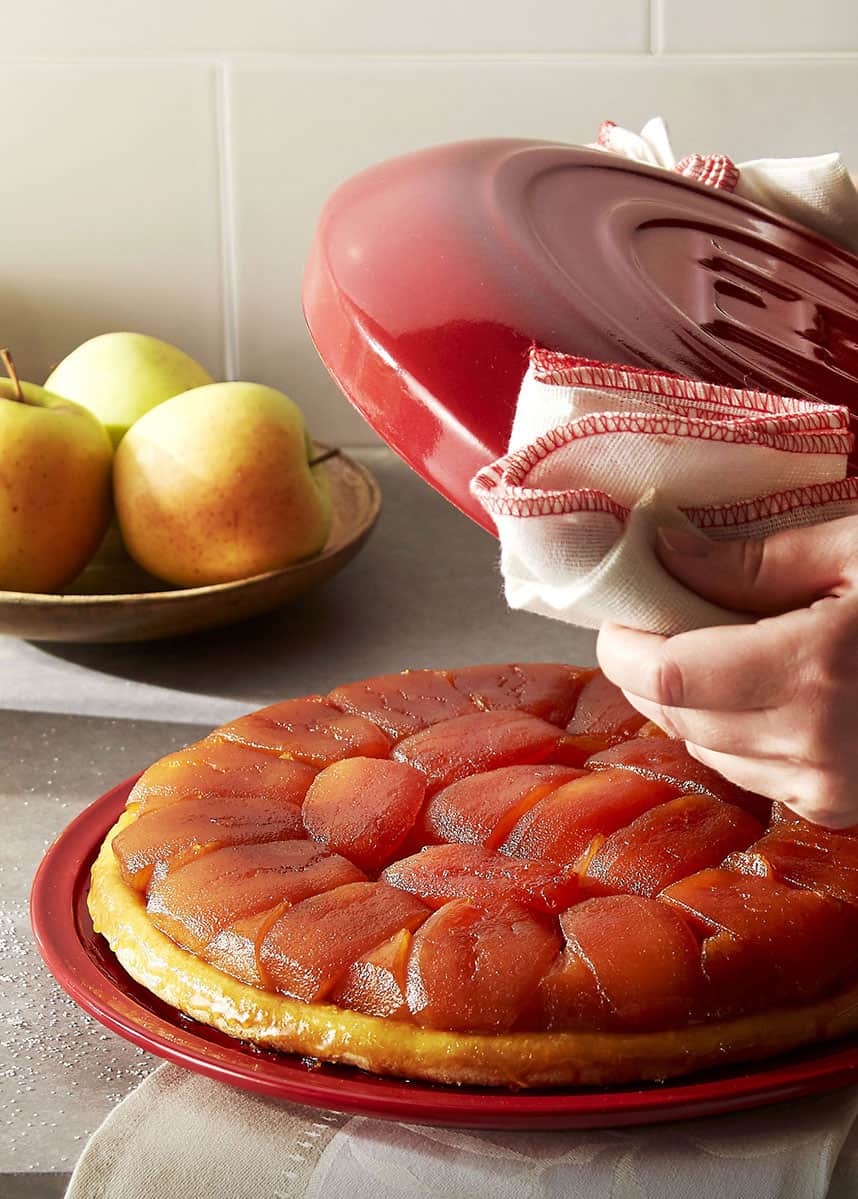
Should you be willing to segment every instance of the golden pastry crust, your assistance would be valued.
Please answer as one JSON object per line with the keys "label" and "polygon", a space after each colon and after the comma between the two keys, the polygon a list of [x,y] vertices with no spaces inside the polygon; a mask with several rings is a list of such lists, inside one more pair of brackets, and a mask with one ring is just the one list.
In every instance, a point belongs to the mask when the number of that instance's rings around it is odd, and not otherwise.
{"label": "golden pastry crust", "polygon": [[149,921],[143,896],[123,883],[112,847],[113,837],[136,817],[134,811],[125,812],[108,835],[93,866],[88,905],[96,932],[102,934],[127,972],[153,994],[197,1020],[237,1038],[260,1046],[356,1066],[371,1072],[453,1084],[524,1088],[554,1086],[591,1086],[665,1080],[715,1066],[769,1057],[808,1043],[833,1039],[858,1030],[858,983],[830,998],[804,1006],[772,1010],[726,1021],[650,1033],[568,1032],[524,1032],[499,1035],[454,1033],[421,1028],[413,1024],[363,1015],[328,1004],[307,1004],[244,984],[176,945]]}

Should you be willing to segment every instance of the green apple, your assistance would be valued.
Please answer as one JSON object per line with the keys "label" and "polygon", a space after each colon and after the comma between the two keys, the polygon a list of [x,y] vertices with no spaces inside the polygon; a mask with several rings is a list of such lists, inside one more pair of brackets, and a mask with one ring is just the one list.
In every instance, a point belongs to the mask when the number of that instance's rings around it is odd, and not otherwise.
{"label": "green apple", "polygon": [[128,332],[117,332],[97,336],[79,346],[56,366],[45,382],[46,389],[75,401],[90,409],[107,429],[116,446],[129,427],[145,413],[169,398],[196,387],[211,384],[213,380],[203,367],[175,346],[147,335]]}
{"label": "green apple", "polygon": [[284,394],[261,384],[231,382],[196,388],[156,406],[133,425],[117,448],[114,475],[114,496],[123,540],[131,556],[148,572],[176,585],[196,586],[238,579],[281,568],[320,551],[331,527],[331,502],[323,473],[310,462],[312,448],[300,408]]}
{"label": "green apple", "polygon": [[11,377],[0,382],[0,590],[41,592],[56,591],[78,575],[99,545],[111,518],[111,485],[112,445],[104,428],[90,410],[33,384],[19,381],[7,351],[0,351]]}

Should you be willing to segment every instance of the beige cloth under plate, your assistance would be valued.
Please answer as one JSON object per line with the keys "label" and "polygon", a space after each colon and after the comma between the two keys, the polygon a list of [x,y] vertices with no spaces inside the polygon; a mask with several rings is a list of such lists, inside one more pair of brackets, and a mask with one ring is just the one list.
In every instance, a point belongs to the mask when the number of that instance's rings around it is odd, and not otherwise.
{"label": "beige cloth under plate", "polygon": [[705,601],[678,583],[661,565],[654,549],[658,526],[682,528],[715,539],[762,538],[780,530],[833,519],[858,512],[858,480],[845,478],[852,440],[846,408],[693,381],[658,372],[606,365],[535,348],[522,384],[508,454],[479,473],[471,487],[496,524],[501,544],[501,570],[509,605],[593,629],[608,621],[665,634],[750,619]]}
{"label": "beige cloth under plate", "polygon": [[752,1112],[662,1126],[576,1132],[483,1132],[414,1126],[323,1113],[255,1096],[168,1065],[157,1071],[117,1107],[87,1145],[67,1191],[67,1199],[417,1199],[684,1199],[694,1196],[722,1196],[732,1199],[847,1199],[858,1193],[858,1091],[850,1090]]}

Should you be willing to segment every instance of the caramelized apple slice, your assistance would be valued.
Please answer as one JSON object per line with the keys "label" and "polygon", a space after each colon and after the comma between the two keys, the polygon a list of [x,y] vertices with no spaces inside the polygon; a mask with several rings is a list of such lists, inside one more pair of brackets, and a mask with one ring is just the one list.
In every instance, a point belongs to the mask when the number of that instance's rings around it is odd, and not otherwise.
{"label": "caramelized apple slice", "polygon": [[415,934],[407,969],[407,1003],[416,1022],[426,1027],[475,1032],[503,1032],[515,1025],[540,979],[561,946],[555,923],[516,905],[496,904],[481,906],[461,898],[445,905],[427,920]]}
{"label": "caramelized apple slice", "polygon": [[265,798],[273,805],[300,804],[317,770],[305,763],[283,760],[243,744],[221,741],[212,736],[164,758],[149,767],[135,785],[129,797],[129,805],[136,804],[141,812],[153,810],[183,799],[238,795]]}
{"label": "caramelized apple slice", "polygon": [[269,930],[280,916],[293,905],[286,902],[252,916],[240,918],[221,930],[201,952],[203,958],[218,969],[250,985],[265,989],[267,984],[261,965],[259,953],[261,945]]}
{"label": "caramelized apple slice", "polygon": [[477,708],[468,695],[454,686],[446,672],[432,670],[416,670],[374,678],[338,687],[329,693],[328,700],[348,712],[368,718],[396,740],[420,731],[433,723],[474,712]]}
{"label": "caramelized apple slice", "polygon": [[598,670],[586,682],[582,689],[573,715],[567,726],[567,732],[571,735],[594,735],[613,737],[615,741],[633,737],[646,722],[646,718],[634,709],[620,690]]}
{"label": "caramelized apple slice", "polygon": [[121,875],[126,884],[142,892],[147,887],[156,866],[175,868],[202,854],[228,846],[305,837],[299,805],[284,804],[274,808],[266,799],[239,797],[216,797],[204,800],[182,800],[138,817],[113,839],[113,851],[117,858]]}
{"label": "caramelized apple slice", "polygon": [[707,869],[671,885],[661,895],[709,936],[703,946],[703,966],[710,985],[709,1013],[718,1015],[818,997],[853,974],[858,966],[858,918],[852,909],[834,900],[767,878],[742,874],[726,869]]}
{"label": "caramelized apple slice", "polygon": [[549,1029],[601,1028],[640,1031],[671,1027],[686,1022],[697,1003],[702,984],[700,946],[685,921],[665,903],[636,895],[614,895],[587,900],[563,914],[559,920],[567,943],[562,957],[554,963],[540,983],[537,999],[540,1022]]}
{"label": "caramelized apple slice", "polygon": [[718,865],[732,850],[746,846],[761,834],[762,828],[758,821],[740,808],[705,795],[689,794],[666,802],[637,817],[630,825],[613,833],[590,861],[585,876],[608,890],[629,892],[651,897],[671,883],[706,866]]}
{"label": "caramelized apple slice", "polygon": [[858,840],[853,836],[847,836],[803,822],[799,823],[782,822],[745,851],[732,854],[724,865],[746,873],[771,877],[830,896],[842,902],[858,906]]}
{"label": "caramelized apple slice", "polygon": [[546,912],[556,912],[577,901],[581,893],[580,879],[572,866],[564,868],[552,864],[506,857],[469,845],[448,844],[428,847],[419,853],[394,863],[383,872],[382,879],[391,885],[416,895],[429,905],[436,908],[455,898],[466,898],[478,903],[487,903],[495,899],[506,899]]}
{"label": "caramelized apple slice", "polygon": [[362,871],[345,859],[310,841],[293,840],[233,846],[208,853],[161,877],[156,873],[150,884],[147,900],[147,910],[152,922],[181,946],[196,954],[224,928],[240,918],[251,916],[282,903],[293,904],[310,896],[344,884],[365,880]]}
{"label": "caramelized apple slice", "polygon": [[325,998],[348,968],[363,955],[403,929],[414,931],[429,914],[429,909],[414,897],[382,883],[360,882],[343,886],[305,900],[288,909],[273,924],[261,944],[259,953],[261,969],[270,984],[287,995],[308,1002],[317,1002]]}
{"label": "caramelized apple slice", "polygon": [[548,1031],[600,1030],[610,1028],[613,1020],[613,1011],[599,987],[594,970],[580,954],[564,949],[554,959],[540,981],[520,1020],[520,1027]]}
{"label": "caramelized apple slice", "polygon": [[647,778],[663,780],[679,790],[708,794],[746,810],[763,823],[768,820],[771,807],[770,801],[730,783],[715,771],[690,756],[683,742],[668,738],[640,737],[599,752],[586,761],[590,770],[625,769]]}
{"label": "caramelized apple slice", "polygon": [[354,756],[385,757],[391,747],[390,738],[378,727],[362,717],[344,713],[319,696],[286,701],[263,708],[217,729],[213,735],[223,740],[237,742],[287,759],[300,761],[319,767]]}
{"label": "caramelized apple slice", "polygon": [[581,766],[595,753],[636,735],[647,721],[628,702],[621,691],[599,671],[592,671],[583,686],[575,709],[566,731],[552,759],[572,766]]}
{"label": "caramelized apple slice", "polygon": [[565,727],[574,712],[582,688],[595,672],[587,669],[544,663],[502,665],[480,665],[453,671],[451,677],[456,688],[465,691],[481,710],[515,710],[529,713],[553,724]]}
{"label": "caramelized apple slice", "polygon": [[548,758],[562,734],[555,726],[528,714],[512,711],[477,712],[441,722],[400,742],[393,751],[394,758],[408,763],[424,773],[427,780],[427,790],[431,793],[467,775],[500,767],[523,763],[538,764]]}
{"label": "caramelized apple slice", "polygon": [[586,851],[596,836],[604,838],[651,808],[675,795],[675,789],[663,781],[640,778],[626,771],[617,770],[584,775],[560,787],[529,810],[514,827],[500,848],[501,853],[532,859],[540,859],[571,865]]}
{"label": "caramelized apple slice", "polygon": [[390,939],[363,956],[350,966],[329,996],[330,1001],[355,1011],[388,1019],[411,1020],[406,1000],[406,968],[412,941],[412,933],[404,928]]}
{"label": "caramelized apple slice", "polygon": [[582,770],[556,765],[505,767],[464,778],[435,794],[424,809],[423,826],[427,834],[427,841],[441,841],[474,844],[493,850],[504,841],[513,825],[534,805],[561,785],[584,774]]}
{"label": "caramelized apple slice", "polygon": [[425,778],[420,772],[403,762],[360,757],[332,764],[319,774],[309,789],[303,808],[303,819],[306,830],[312,838],[333,850],[348,854],[351,860],[368,871],[377,871],[388,861],[412,828],[422,805],[425,793]]}

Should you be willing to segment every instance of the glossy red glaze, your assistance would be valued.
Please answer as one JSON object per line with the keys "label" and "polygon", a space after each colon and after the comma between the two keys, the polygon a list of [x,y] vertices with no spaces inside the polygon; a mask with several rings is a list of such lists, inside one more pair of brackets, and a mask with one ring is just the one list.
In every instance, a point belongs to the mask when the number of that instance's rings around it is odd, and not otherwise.
{"label": "glossy red glaze", "polygon": [[477,771],[484,771],[520,763],[534,764],[546,759],[561,739],[561,730],[547,722],[523,712],[498,710],[489,712],[478,712],[440,722],[398,743],[392,754],[394,759],[406,762],[425,774],[428,792],[433,792]]}
{"label": "glossy red glaze", "polygon": [[541,981],[539,999],[543,1014],[560,1025],[565,1014],[575,1014],[585,1027],[630,1029],[668,1028],[688,1018],[702,984],[699,947],[686,923],[664,903],[636,895],[622,894],[588,900],[564,913],[559,921],[567,943],[564,954],[551,973]]}
{"label": "glossy red glaze", "polygon": [[858,906],[858,839],[817,827],[783,822],[745,850],[731,855],[726,864],[736,870],[765,877],[770,876],[832,897],[842,902]]}
{"label": "glossy red glaze", "polygon": [[437,793],[427,805],[423,815],[422,829],[427,835],[427,842],[449,841],[483,846],[494,851],[505,840],[512,828],[530,808],[558,787],[585,773],[575,768],[557,765],[525,766],[506,767],[464,778]]}
{"label": "glossy red glaze", "polygon": [[361,957],[349,967],[329,996],[331,1002],[358,1012],[390,1019],[411,1020],[406,998],[406,972],[413,934],[404,928],[390,939]]}
{"label": "glossy red glaze", "polygon": [[249,746],[209,737],[161,759],[149,767],[130,797],[130,802],[138,804],[140,811],[151,811],[185,799],[218,796],[244,796],[264,798],[271,804],[301,804],[308,788],[316,773],[316,768],[301,762],[281,759]]}
{"label": "glossy red glaze", "polygon": [[708,1072],[672,1085],[647,1085],[610,1090],[508,1092],[494,1089],[445,1086],[373,1076],[350,1067],[310,1064],[286,1055],[260,1051],[185,1017],[134,982],[122,969],[101,937],[95,934],[86,907],[90,869],[104,836],[120,815],[135,779],[111,789],[76,818],[47,851],[35,878],[31,894],[31,920],[37,947],[60,986],[86,1011],[112,1031],[153,1054],[211,1078],[253,1092],[318,1108],[407,1122],[475,1128],[570,1129],[659,1123],[750,1109],[850,1085],[858,1079],[858,1039],[798,1052],[760,1065]]}
{"label": "glossy red glaze", "polygon": [[463,844],[444,844],[426,847],[421,852],[391,864],[381,875],[382,880],[399,889],[412,893],[433,908],[440,908],[450,900],[462,898],[477,904],[510,900],[543,912],[559,912],[579,900],[581,893],[580,879],[571,865],[561,866],[491,853],[479,846]]}
{"label": "glossy red glaze", "polygon": [[587,769],[594,771],[605,769],[626,769],[644,778],[659,779],[671,784],[679,790],[709,794],[722,801],[742,808],[762,822],[768,822],[772,802],[763,797],[738,787],[710,768],[689,755],[684,742],[666,737],[638,737],[600,750],[587,760]]}
{"label": "glossy red glaze", "polygon": [[484,908],[468,899],[455,899],[436,911],[415,933],[407,968],[407,999],[414,1021],[427,1027],[476,1032],[508,1031],[523,1013],[542,976],[561,948],[561,939],[555,924],[513,903]]}
{"label": "glossy red glaze", "polygon": [[673,905],[703,936],[703,970],[710,984],[707,1000],[709,1014],[723,1015],[799,1000],[805,996],[842,985],[858,965],[858,913],[826,895],[786,885],[773,878],[714,868],[699,871],[664,889],[660,898]]}
{"label": "glossy red glaze", "polygon": [[[357,881],[306,899],[285,911],[270,928],[259,947],[261,969],[269,984],[288,996],[308,1002],[318,1002],[326,997],[352,963],[403,929],[414,930],[430,915],[428,909],[417,899],[382,883]],[[336,912],[336,920],[329,919]]]}
{"label": "glossy red glaze", "polygon": [[595,736],[602,735],[622,739],[634,736],[646,722],[646,718],[633,708],[621,690],[599,671],[595,671],[585,683],[572,716],[567,727],[567,732],[571,735]]}
{"label": "glossy red glaze", "polygon": [[112,844],[124,882],[140,891],[146,890],[156,867],[174,869],[199,856],[229,846],[305,837],[299,804],[281,804],[275,808],[262,797],[218,796],[203,804],[196,798],[180,801],[144,814],[118,833]]}
{"label": "glossy red glaze", "polygon": [[695,871],[718,864],[732,851],[742,849],[762,833],[761,825],[749,814],[737,806],[724,803],[710,796],[691,793],[682,795],[647,811],[610,836],[587,865],[586,878],[609,890],[653,896],[663,888]]}
{"label": "glossy red glaze", "polygon": [[677,372],[695,378],[858,406],[858,259],[817,235],[750,202],[671,173],[590,149],[539,141],[499,139],[447,144],[392,159],[350,178],[336,190],[323,210],[304,278],[304,309],[312,337],[327,368],[362,415],[413,468],[477,522],[491,529],[490,519],[469,494],[469,480],[478,469],[504,452],[530,343],[592,358]]}
{"label": "glossy red glaze", "polygon": [[274,704],[241,717],[217,730],[218,737],[282,757],[297,760],[318,768],[355,756],[384,757],[391,746],[388,736],[368,720],[358,715],[346,713],[320,697],[303,697]]}
{"label": "glossy red glaze", "polygon": [[397,740],[415,733],[438,721],[475,712],[477,707],[466,693],[456,688],[445,671],[424,669],[404,672],[362,680],[337,687],[326,697],[329,701],[345,711],[367,718]]}
{"label": "glossy red glaze", "polygon": [[483,710],[512,709],[531,714],[554,724],[565,726],[575,710],[582,688],[594,674],[594,670],[549,663],[478,665],[452,671],[451,678],[456,687],[467,692],[478,707]]}
{"label": "glossy red glaze", "polygon": [[425,798],[425,779],[421,773],[404,763],[386,759],[352,758],[331,765],[318,775],[309,789],[302,808],[302,819],[309,836],[336,852],[342,852],[360,868],[373,872],[380,870],[390,860],[413,826]]}
{"label": "glossy red glaze", "polygon": [[675,788],[660,780],[645,779],[627,772],[611,771],[584,775],[554,790],[523,815],[500,847],[500,853],[563,864],[574,863],[598,838],[597,847],[603,839],[650,809],[674,796]]}
{"label": "glossy red glaze", "polygon": [[364,879],[362,871],[352,862],[329,851],[311,840],[276,841],[232,846],[196,857],[178,869],[170,869],[165,876],[156,875],[148,887],[147,908],[151,921],[183,948],[198,954],[222,932],[235,924],[268,912],[275,907],[286,907],[317,893]]}

